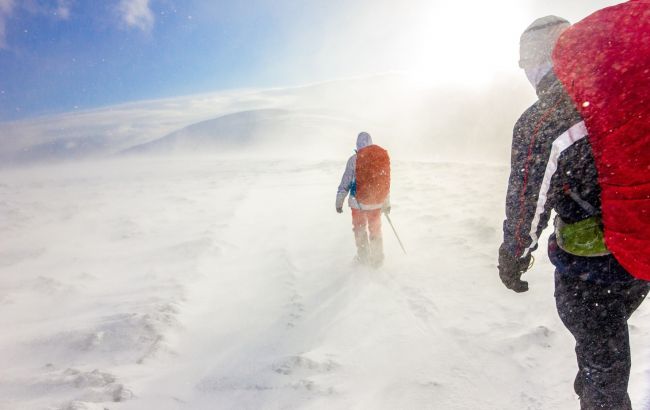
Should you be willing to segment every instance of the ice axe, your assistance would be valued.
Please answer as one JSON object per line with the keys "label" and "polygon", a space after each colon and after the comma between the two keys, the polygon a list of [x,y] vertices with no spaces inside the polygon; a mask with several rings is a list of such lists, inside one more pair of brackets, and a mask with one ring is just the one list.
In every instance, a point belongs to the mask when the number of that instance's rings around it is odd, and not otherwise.
{"label": "ice axe", "polygon": [[395,228],[388,213],[384,213],[398,241],[401,248],[406,255],[407,253],[401,240],[399,237]]}

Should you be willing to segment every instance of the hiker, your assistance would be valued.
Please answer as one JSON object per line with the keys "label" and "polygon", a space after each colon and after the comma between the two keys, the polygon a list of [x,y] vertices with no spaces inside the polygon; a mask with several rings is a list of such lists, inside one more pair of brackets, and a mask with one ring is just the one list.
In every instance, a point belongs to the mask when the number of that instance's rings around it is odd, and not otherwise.
{"label": "hiker", "polygon": [[[552,210],[556,212],[555,231],[549,238],[548,255],[555,268],[555,300],[560,319],[575,338],[578,370],[573,387],[580,399],[581,409],[632,409],[627,391],[631,365],[629,337],[627,321],[648,294],[650,283],[634,277],[649,278],[650,270],[640,263],[650,250],[638,248],[643,243],[647,244],[647,216],[632,217],[635,210],[621,202],[622,196],[614,203],[610,199],[621,193],[605,183],[607,178],[632,174],[622,173],[625,168],[639,165],[604,161],[623,148],[602,152],[604,142],[596,138],[606,134],[613,138],[648,138],[647,101],[624,101],[645,112],[636,116],[638,131],[607,125],[603,135],[599,121],[607,118],[606,110],[618,110],[613,98],[584,99],[571,92],[585,92],[604,85],[604,79],[592,79],[589,75],[603,75],[612,65],[593,70],[590,64],[602,64],[602,60],[582,51],[615,53],[624,52],[606,48],[609,41],[603,34],[639,30],[636,36],[630,35],[629,40],[647,38],[648,2],[632,1],[623,6],[645,7],[645,19],[638,16],[630,20],[628,8],[605,9],[572,26],[563,18],[548,16],[535,20],[521,35],[519,64],[536,91],[539,100],[521,115],[514,128],[511,156],[511,169],[506,200],[506,219],[503,224],[504,240],[499,250],[498,269],[503,285],[516,292],[528,291],[528,283],[520,278],[531,266],[531,253],[536,250],[541,232],[547,226]],[[627,223],[637,226],[622,231],[632,233],[639,229],[639,241],[628,240],[626,252],[613,252],[617,230]],[[639,209],[648,209],[649,197],[645,192],[634,205]],[[629,75],[620,70],[616,77],[636,81],[632,76],[641,73],[630,66]],[[648,169],[648,142],[635,148],[645,149],[642,169]],[[648,91],[647,81],[642,80],[629,89]],[[580,66],[588,66],[579,78],[573,78]],[[617,92],[614,86],[598,92]],[[558,72],[567,73],[560,82]],[[586,111],[597,106],[600,112]],[[647,181],[638,189],[647,189]],[[626,65],[618,59],[619,68]],[[647,65],[636,64],[643,70]],[[609,212],[603,215],[606,204]]]}
{"label": "hiker", "polygon": [[390,187],[390,161],[386,150],[372,143],[371,136],[366,132],[362,132],[357,136],[356,153],[349,158],[337,192],[336,201],[336,211],[342,214],[345,197],[349,194],[348,204],[351,209],[353,230],[357,249],[355,260],[359,264],[369,265],[376,268],[382,265],[384,257],[381,224],[381,213],[390,213],[389,191]]}

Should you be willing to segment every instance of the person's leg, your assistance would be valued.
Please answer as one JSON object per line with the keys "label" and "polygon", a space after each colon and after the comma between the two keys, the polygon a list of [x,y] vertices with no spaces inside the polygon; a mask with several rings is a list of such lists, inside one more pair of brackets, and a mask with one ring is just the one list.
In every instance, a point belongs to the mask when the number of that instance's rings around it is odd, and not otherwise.
{"label": "person's leg", "polygon": [[584,281],[578,277],[565,275],[556,272],[556,306],[561,319],[576,341],[575,349],[579,368],[574,387],[580,398],[582,409],[609,409],[624,410],[631,409],[627,388],[631,364],[626,308],[622,289]]}
{"label": "person's leg", "polygon": [[556,304],[561,319],[576,339],[576,352],[579,370],[574,385],[576,393],[580,396],[582,409],[631,409],[627,391],[631,362],[627,320],[644,299],[650,288],[650,283],[634,279],[616,260],[612,255],[600,257],[581,257],[568,254],[558,247],[554,235],[550,235],[548,251],[551,262],[556,266]]}
{"label": "person's leg", "polygon": [[[633,279],[623,283],[605,284],[582,280],[579,276],[556,272],[555,277],[555,294],[557,309],[563,323],[576,339],[576,354],[578,362],[578,373],[573,386],[580,399],[582,409],[632,409],[627,391],[631,364],[630,345],[627,321],[646,296],[650,283]],[[574,268],[579,267],[581,258],[575,257],[572,264]]]}
{"label": "person's leg", "polygon": [[626,313],[628,319],[640,305],[643,301],[650,290],[650,282],[641,280],[636,280],[628,287],[624,290]]}
{"label": "person's leg", "polygon": [[369,257],[369,249],[367,229],[368,220],[365,212],[351,207],[353,229],[357,251],[356,259],[361,263],[368,263]]}
{"label": "person's leg", "polygon": [[370,259],[372,266],[377,267],[381,266],[384,258],[383,247],[383,242],[381,226],[381,209],[375,209],[377,210],[366,211],[367,215],[369,232]]}

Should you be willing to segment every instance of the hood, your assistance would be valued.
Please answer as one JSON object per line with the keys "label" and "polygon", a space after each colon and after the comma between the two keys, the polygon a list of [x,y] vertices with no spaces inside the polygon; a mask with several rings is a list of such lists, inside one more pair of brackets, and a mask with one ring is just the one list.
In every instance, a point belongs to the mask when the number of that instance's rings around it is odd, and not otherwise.
{"label": "hood", "polygon": [[362,148],[373,144],[372,141],[370,134],[366,132],[362,132],[358,135],[356,144],[357,150],[358,150]]}
{"label": "hood", "polygon": [[536,19],[524,32],[520,38],[520,54],[519,67],[525,69],[532,69],[552,65],[552,52],[559,37],[566,29],[570,27],[570,23],[565,19],[552,15]]}

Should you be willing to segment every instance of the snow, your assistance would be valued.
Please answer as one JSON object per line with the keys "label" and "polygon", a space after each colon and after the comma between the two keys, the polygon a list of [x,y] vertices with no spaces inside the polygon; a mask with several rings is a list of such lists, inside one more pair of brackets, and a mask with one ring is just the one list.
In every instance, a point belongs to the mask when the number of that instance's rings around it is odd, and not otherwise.
{"label": "snow", "polygon": [[[526,275],[531,291],[517,295],[501,285],[495,266],[500,243],[512,124],[531,99],[512,79],[495,80],[492,90],[426,88],[389,74],[292,88],[233,92],[136,103],[0,125],[0,325],[4,330],[0,345],[0,409],[48,410],[233,409],[495,409],[575,409],[580,406],[572,388],[576,368],[572,337],[558,319],[553,298],[553,270],[543,249],[547,238],[542,238],[533,269]],[[349,209],[341,216],[334,211],[335,190],[360,130],[367,131],[392,154],[392,218],[408,253],[404,255],[388,224],[384,222],[385,265],[377,271],[353,265],[354,247]],[[647,383],[650,378],[650,330],[644,325],[650,313],[646,302],[630,320],[633,361],[630,392],[635,408],[650,408]]]}
{"label": "snow", "polygon": [[[392,218],[409,254],[403,254],[388,225],[384,223],[386,262],[378,271],[352,265],[354,247],[349,210],[340,215],[334,211],[334,195],[346,158],[337,161],[304,159],[240,160],[221,155],[119,159],[9,169],[0,174],[0,227],[4,238],[0,246],[0,324],[5,330],[0,341],[0,408],[5,409],[437,409],[575,409],[580,407],[571,387],[576,368],[572,337],[559,321],[554,306],[552,268],[542,250],[536,252],[536,265],[527,275],[531,291],[518,295],[502,287],[495,267],[508,167],[482,163],[393,160]],[[630,390],[635,408],[642,408],[646,395],[650,311],[645,303],[632,318],[633,366]]]}

